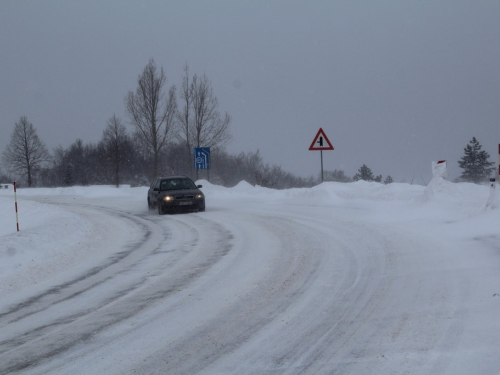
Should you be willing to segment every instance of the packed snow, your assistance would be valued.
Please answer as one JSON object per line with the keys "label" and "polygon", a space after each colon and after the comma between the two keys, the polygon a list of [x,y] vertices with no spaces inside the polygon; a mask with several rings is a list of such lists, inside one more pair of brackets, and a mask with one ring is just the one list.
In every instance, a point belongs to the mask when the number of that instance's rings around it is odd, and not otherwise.
{"label": "packed snow", "polygon": [[428,186],[393,183],[388,185],[372,182],[324,183],[312,188],[273,190],[243,182],[230,189],[201,180],[206,198],[206,212],[160,216],[146,207],[146,187],[111,186],[17,189],[20,232],[16,231],[13,189],[0,189],[0,373],[53,374],[449,374],[499,374],[500,363],[500,187],[451,182],[436,176]]}

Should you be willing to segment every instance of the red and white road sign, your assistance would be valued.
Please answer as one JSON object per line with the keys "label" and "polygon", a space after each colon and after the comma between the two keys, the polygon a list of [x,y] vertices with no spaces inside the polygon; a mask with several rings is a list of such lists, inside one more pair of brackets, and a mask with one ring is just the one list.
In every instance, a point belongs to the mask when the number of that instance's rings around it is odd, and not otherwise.
{"label": "red and white road sign", "polygon": [[310,150],[334,150],[334,148],[328,138],[324,132],[322,128],[320,128],[309,149]]}

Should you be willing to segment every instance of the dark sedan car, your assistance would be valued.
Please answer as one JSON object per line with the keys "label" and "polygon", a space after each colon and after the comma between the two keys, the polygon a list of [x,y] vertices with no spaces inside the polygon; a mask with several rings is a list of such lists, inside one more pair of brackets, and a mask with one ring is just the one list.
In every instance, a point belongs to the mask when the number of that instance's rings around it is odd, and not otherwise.
{"label": "dark sedan car", "polygon": [[170,177],[159,177],[154,180],[149,189],[147,198],[148,202],[148,207],[151,209],[157,208],[160,215],[182,211],[205,211],[205,199],[204,195],[199,189],[202,185],[196,185],[190,178],[183,176],[172,176]]}

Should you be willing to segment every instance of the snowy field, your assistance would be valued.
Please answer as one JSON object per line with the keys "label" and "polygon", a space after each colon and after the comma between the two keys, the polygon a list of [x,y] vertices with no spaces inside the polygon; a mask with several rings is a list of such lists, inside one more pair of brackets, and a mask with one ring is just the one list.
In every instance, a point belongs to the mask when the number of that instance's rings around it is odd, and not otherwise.
{"label": "snowy field", "polygon": [[233,188],[223,188],[201,180],[207,203],[207,212],[161,216],[147,209],[145,188],[84,187],[18,190],[20,233],[16,232],[13,190],[0,190],[0,373],[47,374],[347,374],[500,374],[500,188],[492,198],[489,187],[435,179],[426,187],[405,184],[351,183],[325,183],[310,189],[271,190],[242,183]]}

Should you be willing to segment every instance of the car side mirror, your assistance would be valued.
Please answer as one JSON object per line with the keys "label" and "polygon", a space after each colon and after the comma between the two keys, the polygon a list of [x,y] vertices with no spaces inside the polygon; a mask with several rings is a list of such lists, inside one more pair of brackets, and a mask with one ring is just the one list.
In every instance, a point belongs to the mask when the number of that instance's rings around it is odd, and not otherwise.
{"label": "car side mirror", "polygon": [[202,188],[202,185],[197,185],[197,188]]}
{"label": "car side mirror", "polygon": [[159,191],[159,188],[156,187],[152,190],[155,191]]}

